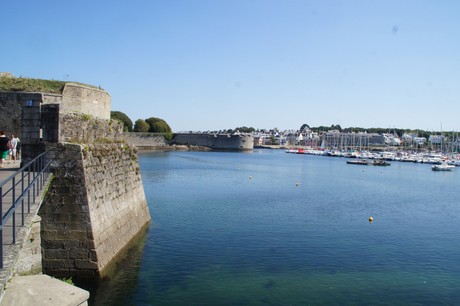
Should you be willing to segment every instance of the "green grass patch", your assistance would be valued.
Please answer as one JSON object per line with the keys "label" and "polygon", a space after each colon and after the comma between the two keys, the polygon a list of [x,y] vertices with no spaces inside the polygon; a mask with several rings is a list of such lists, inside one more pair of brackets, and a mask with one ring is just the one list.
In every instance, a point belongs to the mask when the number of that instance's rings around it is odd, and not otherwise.
{"label": "green grass patch", "polygon": [[[38,92],[58,94],[62,94],[65,84],[70,82],[53,80],[35,79],[28,78],[4,77],[0,77],[0,91],[26,92]],[[71,82],[81,85],[88,86],[93,88],[102,89],[99,87],[75,82]]]}
{"label": "green grass patch", "polygon": [[70,285],[75,285],[73,282],[72,277],[67,277],[69,278],[65,278],[59,279],[62,281]]}

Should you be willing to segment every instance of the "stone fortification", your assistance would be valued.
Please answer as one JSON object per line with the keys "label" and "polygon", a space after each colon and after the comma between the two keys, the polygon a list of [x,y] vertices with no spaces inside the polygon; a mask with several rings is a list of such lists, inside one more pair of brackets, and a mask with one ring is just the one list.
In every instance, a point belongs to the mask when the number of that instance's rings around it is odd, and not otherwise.
{"label": "stone fortification", "polygon": [[123,136],[127,143],[136,147],[140,149],[146,149],[158,147],[163,147],[168,145],[165,140],[164,136],[153,133],[125,132]]}
{"label": "stone fortification", "polygon": [[59,117],[59,130],[58,142],[72,142],[85,143],[87,144],[92,143],[123,142],[123,125],[119,122],[115,120],[99,120],[89,115],[77,114],[64,114]]}
{"label": "stone fortification", "polygon": [[104,90],[93,87],[75,83],[66,83],[64,87],[61,95],[53,94],[44,94],[43,104],[60,104],[60,113],[74,113],[91,114],[92,117],[103,119],[110,119],[110,95]]}
{"label": "stone fortification", "polygon": [[174,144],[182,145],[197,146],[203,146],[218,150],[253,150],[253,136],[244,134],[200,134],[188,133],[186,134],[176,134],[173,140]]}
{"label": "stone fortification", "polygon": [[17,92],[0,92],[0,107],[5,111],[0,113],[0,121],[5,120],[8,134],[20,121],[19,136],[23,145],[22,163],[26,163],[47,148],[52,150],[52,169],[54,176],[39,212],[41,219],[41,243],[43,254],[43,272],[57,276],[90,277],[100,275],[117,254],[123,249],[150,220],[150,214],[146,201],[139,169],[139,165],[135,149],[124,141],[122,133],[122,124],[116,121],[110,120],[110,95],[104,91],[93,87],[78,84],[66,83],[61,94]]}
{"label": "stone fortification", "polygon": [[56,144],[53,151],[55,156],[53,166],[55,176],[39,213],[43,220],[42,230],[43,268],[45,273],[55,276],[93,277],[103,274],[108,264],[149,221],[150,216],[145,197],[136,153],[133,148],[125,144]]}
{"label": "stone fortification", "polygon": [[0,130],[3,130],[10,134],[12,133],[18,136],[22,135],[22,112],[24,101],[43,101],[43,94],[39,93],[26,93],[4,92],[0,92]]}
{"label": "stone fortification", "polygon": [[[22,92],[0,92],[0,130],[4,130],[9,134],[13,133],[22,139],[23,129],[22,122],[23,124],[22,110],[26,107],[31,107],[38,110],[35,111],[40,113],[42,106],[50,104],[55,105],[59,105],[59,112],[61,115],[74,113],[81,114],[89,114],[94,118],[110,120],[110,95],[103,90],[94,87],[73,83],[66,83],[61,94],[38,93]],[[40,126],[40,121],[36,123]]]}

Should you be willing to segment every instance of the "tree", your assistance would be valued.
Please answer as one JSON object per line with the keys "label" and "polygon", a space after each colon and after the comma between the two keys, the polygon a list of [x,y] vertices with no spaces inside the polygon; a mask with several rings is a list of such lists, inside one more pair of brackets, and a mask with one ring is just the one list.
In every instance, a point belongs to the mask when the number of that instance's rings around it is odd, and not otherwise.
{"label": "tree", "polygon": [[171,133],[171,129],[168,124],[164,121],[158,121],[151,125],[149,130],[150,132],[161,133]]}
{"label": "tree", "polygon": [[111,111],[111,119],[116,120],[122,123],[124,127],[123,130],[125,131],[132,132],[132,130],[133,124],[131,120],[127,115],[122,112],[118,111]]}
{"label": "tree", "polygon": [[172,131],[169,125],[162,119],[154,117],[151,117],[145,120],[149,125],[149,132],[160,133],[171,133]]}
{"label": "tree", "polygon": [[336,125],[332,124],[331,126],[331,130],[336,130],[341,131],[342,129],[340,125]]}
{"label": "tree", "polygon": [[148,132],[150,127],[150,126],[146,121],[142,119],[139,119],[135,121],[134,128],[134,132]]}

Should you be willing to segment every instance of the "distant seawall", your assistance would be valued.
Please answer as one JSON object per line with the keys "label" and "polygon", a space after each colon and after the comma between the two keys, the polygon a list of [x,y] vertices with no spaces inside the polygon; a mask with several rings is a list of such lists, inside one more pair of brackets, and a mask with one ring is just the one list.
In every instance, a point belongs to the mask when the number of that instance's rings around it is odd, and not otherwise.
{"label": "distant seawall", "polygon": [[123,137],[128,144],[137,148],[141,150],[150,150],[148,149],[154,150],[168,146],[163,135],[160,135],[156,133],[130,132],[124,132]]}
{"label": "distant seawall", "polygon": [[244,134],[208,134],[189,133],[185,134],[176,134],[173,140],[173,144],[182,145],[199,146],[203,146],[208,147],[212,149],[219,150],[252,150],[253,146],[254,140],[252,135]]}
{"label": "distant seawall", "polygon": [[252,150],[253,148],[254,139],[252,135],[240,134],[207,134],[195,133],[175,134],[174,139],[170,142],[166,142],[163,136],[155,133],[134,133],[124,132],[123,137],[129,145],[135,146],[139,149],[153,149],[151,150],[160,149],[174,149],[169,145],[174,145],[194,147],[206,147],[215,150]]}

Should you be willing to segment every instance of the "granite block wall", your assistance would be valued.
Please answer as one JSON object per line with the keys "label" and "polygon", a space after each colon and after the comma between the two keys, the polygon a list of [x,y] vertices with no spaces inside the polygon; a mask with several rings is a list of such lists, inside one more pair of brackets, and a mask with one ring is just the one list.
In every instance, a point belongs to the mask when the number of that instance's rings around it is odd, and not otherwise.
{"label": "granite block wall", "polygon": [[173,141],[173,143],[181,145],[185,145],[204,146],[214,149],[223,150],[253,150],[253,135],[245,135],[209,134],[191,134],[175,134]]}
{"label": "granite block wall", "polygon": [[62,95],[52,94],[45,94],[43,104],[61,104],[61,112],[66,113],[75,113],[90,114],[94,117],[101,119],[110,119],[110,113],[111,99],[109,94],[105,91],[98,88],[77,83],[66,83],[62,91]]}
{"label": "granite block wall", "polygon": [[21,127],[22,105],[18,94],[12,93],[0,92],[0,130],[4,130],[8,134],[14,133],[15,135],[19,135],[21,132]]}
{"label": "granite block wall", "polygon": [[102,120],[87,114],[70,113],[68,114],[60,114],[59,121],[59,132],[58,141],[61,142],[82,143],[91,144],[89,143],[125,142],[122,133],[123,129],[123,125],[119,122],[115,120]]}
{"label": "granite block wall", "polygon": [[167,145],[164,136],[153,133],[128,132],[123,132],[123,136],[126,142],[131,145],[138,147],[162,147]]}
{"label": "granite block wall", "polygon": [[[0,92],[0,130],[4,130],[8,134],[14,134],[17,136],[21,137],[23,133],[22,129],[23,125],[23,108],[24,106],[36,108],[43,100],[43,95],[40,93],[28,93],[6,92]],[[35,118],[32,118],[27,115],[24,119],[27,125],[34,123],[29,120],[35,120]]]}
{"label": "granite block wall", "polygon": [[53,167],[55,175],[39,213],[42,218],[43,269],[45,273],[56,277],[71,276],[82,278],[90,278],[103,275],[106,267],[129,242],[150,220],[150,214],[145,197],[136,153],[133,147],[123,144],[55,144],[53,150],[54,157]]}

